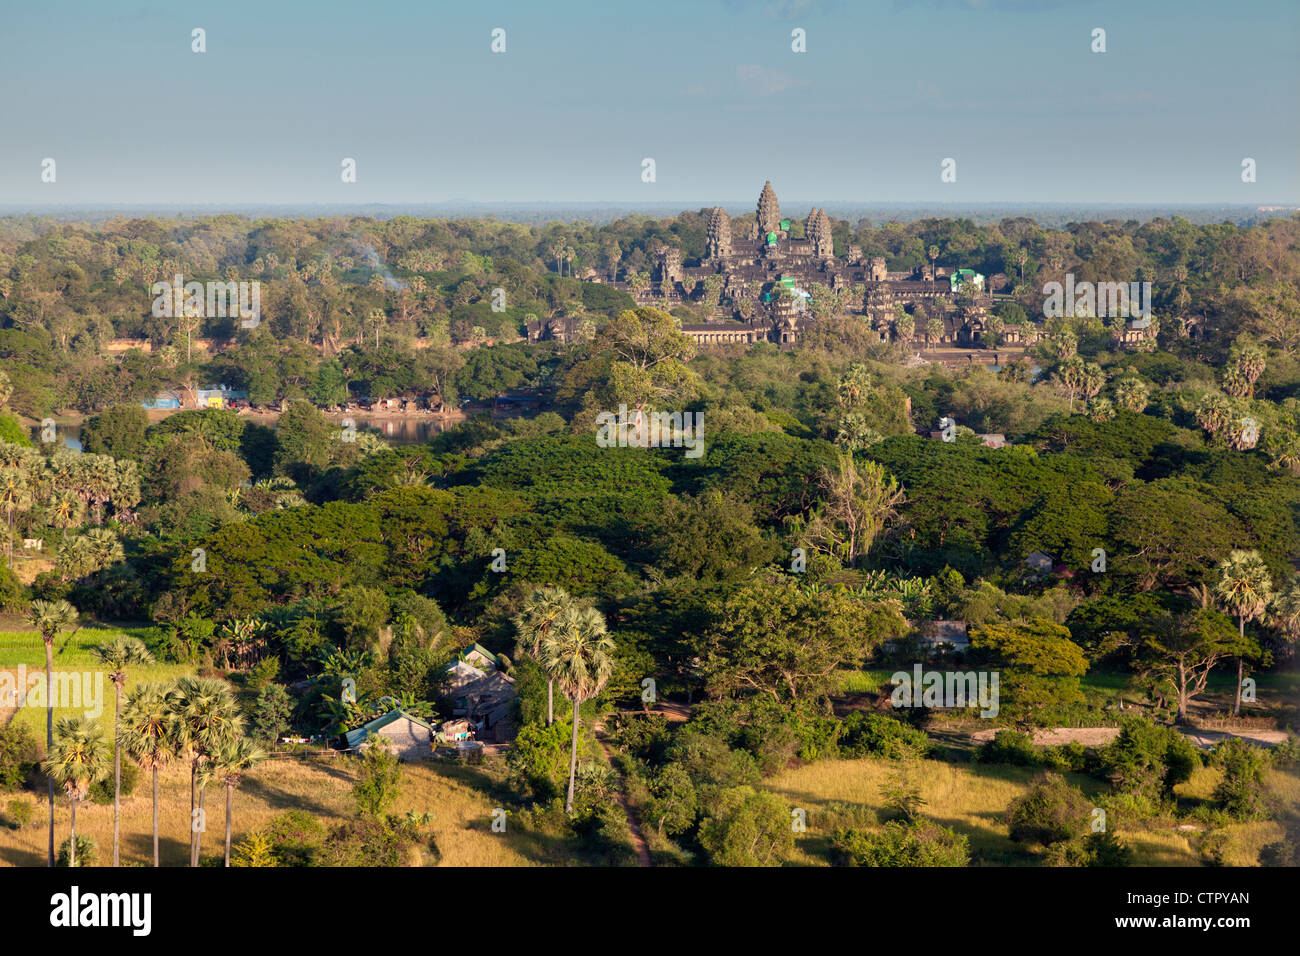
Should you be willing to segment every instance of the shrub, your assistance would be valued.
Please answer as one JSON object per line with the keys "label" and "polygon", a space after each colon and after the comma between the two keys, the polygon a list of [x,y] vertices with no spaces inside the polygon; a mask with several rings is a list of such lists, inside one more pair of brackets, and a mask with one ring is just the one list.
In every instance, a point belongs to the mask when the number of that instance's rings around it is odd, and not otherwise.
{"label": "shrub", "polygon": [[267,684],[258,694],[253,708],[252,723],[253,736],[262,742],[273,743],[290,727],[290,718],[293,708],[293,703],[286,689],[278,684]]}
{"label": "shrub", "polygon": [[330,867],[399,866],[413,862],[421,842],[417,824],[403,820],[363,818],[344,823],[332,829],[321,846],[317,858],[318,865]]}
{"label": "shrub", "polygon": [[31,824],[35,816],[34,805],[29,801],[22,799],[9,800],[6,809],[6,817],[10,826],[15,829],[20,829]]}
{"label": "shrub", "polygon": [[397,797],[402,777],[402,769],[397,757],[381,738],[364,747],[359,758],[360,765],[357,778],[353,786],[353,794],[358,811],[362,816],[383,817]]}
{"label": "shrub", "polygon": [[15,790],[22,786],[39,754],[36,738],[28,726],[11,724],[7,727],[0,727],[0,790]]}
{"label": "shrub", "polygon": [[232,847],[231,860],[231,867],[263,868],[281,866],[270,838],[263,831],[255,831]]}
{"label": "shrub", "polygon": [[310,812],[299,810],[289,810],[272,818],[260,831],[267,839],[278,864],[282,866],[307,866],[313,864],[315,854],[324,839],[325,831],[323,825]]}
{"label": "shrub", "polygon": [[1274,747],[1271,753],[1273,765],[1277,767],[1293,767],[1300,763],[1300,739],[1289,733],[1286,740]]}
{"label": "shrub", "polygon": [[[100,805],[112,805],[114,798],[114,777],[112,772],[91,786],[89,793],[89,799],[93,802]],[[140,772],[138,766],[129,760],[123,759],[121,763],[121,797],[127,797],[133,792],[139,780]]]}
{"label": "shrub", "polygon": [[28,604],[28,597],[27,590],[8,567],[0,565],[0,610],[10,613],[19,613],[25,610]]}
{"label": "shrub", "polygon": [[966,837],[930,821],[919,819],[911,823],[891,822],[878,831],[838,828],[832,836],[831,853],[833,864],[841,866],[872,867],[965,867],[970,861],[968,841]]}
{"label": "shrub", "polygon": [[1175,786],[1189,779],[1193,771],[1200,763],[1200,758],[1193,744],[1172,728],[1158,725],[1147,718],[1125,718],[1119,737],[1100,751],[1100,768],[1117,791],[1136,793],[1156,798],[1171,797]]}
{"label": "shrub", "polygon": [[1119,867],[1131,865],[1133,856],[1131,849],[1110,830],[1098,833],[1090,833],[1083,837],[1053,844],[1045,854],[1044,863],[1049,866],[1064,867]]}
{"label": "shrub", "polygon": [[661,769],[651,785],[651,797],[643,809],[644,820],[661,833],[676,836],[689,830],[694,826],[699,813],[700,803],[699,797],[688,773],[678,765],[670,763]]}
{"label": "shrub", "polygon": [[1268,753],[1239,738],[1231,738],[1220,743],[1213,752],[1213,761],[1223,767],[1223,776],[1213,795],[1229,816],[1240,821],[1268,819],[1271,814],[1266,801],[1264,787],[1264,773],[1270,761]]}
{"label": "shrub", "polygon": [[888,715],[871,712],[855,711],[843,721],[844,728],[840,741],[840,752],[851,757],[877,756],[889,759],[910,759],[924,756],[929,751],[930,741],[925,733]]}
{"label": "shrub", "polygon": [[1265,845],[1260,849],[1258,858],[1261,866],[1268,867],[1295,867],[1300,866],[1300,847],[1289,836],[1283,840]]}
{"label": "shrub", "polygon": [[1070,785],[1058,774],[1046,773],[1024,795],[1013,800],[1008,807],[1007,818],[1011,839],[1018,842],[1035,842],[1045,846],[1078,837],[1087,832],[1093,805],[1078,789]]}
{"label": "shrub", "polygon": [[[91,837],[78,835],[76,839],[76,868],[93,867],[97,864],[97,858],[98,849],[96,841]],[[69,867],[71,839],[64,839],[59,848],[56,860],[56,867]]]}
{"label": "shrub", "polygon": [[549,726],[542,724],[527,724],[519,732],[506,757],[509,783],[512,789],[524,799],[544,802],[561,794],[567,784],[570,725],[558,722]]}
{"label": "shrub", "polygon": [[984,763],[1007,764],[1018,766],[1036,766],[1040,760],[1030,735],[1019,731],[1009,730],[998,730],[992,739],[983,743],[977,753],[977,760]]}
{"label": "shrub", "polygon": [[698,839],[713,863],[725,866],[780,866],[785,855],[794,847],[790,811],[775,794],[745,786],[739,786],[720,791],[700,827]]}

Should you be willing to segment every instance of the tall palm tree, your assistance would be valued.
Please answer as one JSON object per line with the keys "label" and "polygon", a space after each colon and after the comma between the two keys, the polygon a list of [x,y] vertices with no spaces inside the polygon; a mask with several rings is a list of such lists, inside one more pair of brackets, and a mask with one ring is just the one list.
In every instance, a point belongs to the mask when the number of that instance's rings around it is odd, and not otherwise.
{"label": "tall palm tree", "polygon": [[1300,639],[1300,575],[1295,575],[1287,585],[1279,588],[1270,611],[1271,622],[1278,628],[1283,638],[1291,644]]}
{"label": "tall palm tree", "polygon": [[107,455],[83,455],[85,472],[84,478],[87,498],[94,510],[96,526],[103,525],[103,506],[112,499],[116,493],[119,477],[116,460]]}
{"label": "tall palm tree", "polygon": [[[54,743],[53,695],[53,643],[58,634],[75,624],[77,620],[77,610],[65,600],[52,601],[34,600],[29,607],[27,622],[41,633],[45,648],[47,729],[47,755],[53,751]],[[54,781],[51,776],[48,780],[49,839],[48,866],[54,867]]]}
{"label": "tall palm tree", "polygon": [[226,741],[212,756],[209,766],[213,779],[218,779],[224,784],[226,793],[225,816],[225,867],[229,868],[232,837],[232,809],[233,793],[242,781],[243,776],[252,766],[266,758],[267,753],[248,737],[238,737]]}
{"label": "tall palm tree", "polygon": [[169,696],[171,709],[176,718],[175,726],[178,748],[191,764],[191,866],[198,867],[204,826],[195,826],[195,809],[199,819],[203,818],[204,787],[199,786],[199,773],[204,764],[231,739],[239,736],[243,729],[243,719],[229,685],[220,680],[189,676],[178,679]]}
{"label": "tall palm tree", "polygon": [[[1273,588],[1271,574],[1257,551],[1234,550],[1219,565],[1219,579],[1214,588],[1221,604],[1239,620],[1239,634],[1244,644],[1244,625],[1247,620],[1253,620],[1263,614],[1273,599]],[[1243,654],[1239,652],[1237,656],[1238,672],[1233,714],[1240,715],[1241,689],[1244,672]]]}
{"label": "tall palm tree", "polygon": [[118,729],[118,737],[122,748],[141,768],[151,772],[153,808],[153,848],[154,866],[159,867],[159,769],[177,755],[178,735],[175,731],[176,717],[170,708],[167,685],[152,683],[137,686],[128,694],[126,704]]}
{"label": "tall palm tree", "polygon": [[122,706],[122,695],[127,675],[126,670],[128,666],[145,665],[155,662],[153,656],[139,639],[125,635],[119,635],[111,641],[95,647],[91,650],[99,661],[110,668],[110,678],[115,688],[114,750],[113,758],[114,772],[114,812],[113,867],[119,866],[121,757],[119,740]]}
{"label": "tall palm tree", "polygon": [[559,686],[561,692],[573,705],[573,722],[569,778],[565,813],[572,813],[575,783],[580,703],[596,696],[606,684],[614,666],[614,643],[607,633],[605,620],[599,612],[589,607],[571,606],[564,611],[542,640],[541,657],[543,668]]}
{"label": "tall palm tree", "polygon": [[22,466],[14,467],[0,467],[0,508],[5,512],[8,528],[8,566],[12,568],[13,558],[14,522],[17,514],[28,511],[34,503],[33,484],[30,471]]}
{"label": "tall palm tree", "polygon": [[71,809],[69,866],[76,867],[76,812],[78,804],[85,799],[91,786],[107,775],[109,764],[108,747],[97,724],[82,718],[64,718],[59,721],[55,743],[42,766],[51,782],[60,785],[68,797]]}
{"label": "tall palm tree", "polygon": [[[547,634],[564,611],[575,605],[574,599],[563,588],[548,586],[535,589],[525,602],[521,611],[514,619],[520,646],[525,649],[535,658],[540,659],[541,645]],[[548,677],[547,714],[547,726],[554,723],[553,704],[554,679]]]}

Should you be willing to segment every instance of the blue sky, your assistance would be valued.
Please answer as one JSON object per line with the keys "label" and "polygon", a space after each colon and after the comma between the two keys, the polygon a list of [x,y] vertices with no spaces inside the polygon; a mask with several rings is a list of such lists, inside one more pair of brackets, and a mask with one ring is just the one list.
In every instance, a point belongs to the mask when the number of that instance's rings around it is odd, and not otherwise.
{"label": "blue sky", "polygon": [[[1300,5],[1296,0],[1073,0],[686,0],[496,3],[189,0],[6,0],[0,24],[0,203],[374,203],[579,201],[712,203],[752,200],[768,178],[783,198],[829,202],[951,201],[955,202],[1298,203],[1300,193]],[[957,159],[957,183],[940,183],[940,161]],[[342,158],[357,159],[357,183],[340,182]],[[191,53],[190,30],[206,29],[207,53]],[[1241,183],[1242,158],[1257,160],[1258,182]],[[807,53],[791,52],[791,29],[806,29]],[[40,182],[41,160],[57,162],[57,183]],[[1105,54],[1089,50],[1094,27],[1107,30]],[[494,27],[506,29],[505,54],[489,51]],[[640,181],[644,157],[656,159],[657,182]]]}

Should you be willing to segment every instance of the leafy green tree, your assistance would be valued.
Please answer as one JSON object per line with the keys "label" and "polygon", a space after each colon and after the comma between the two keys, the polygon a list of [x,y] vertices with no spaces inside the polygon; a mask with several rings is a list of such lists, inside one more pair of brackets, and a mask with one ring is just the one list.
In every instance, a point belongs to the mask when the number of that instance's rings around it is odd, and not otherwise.
{"label": "leafy green tree", "polygon": [[639,412],[649,408],[666,407],[689,399],[697,389],[695,377],[686,364],[696,351],[693,341],[679,331],[679,322],[665,312],[650,307],[622,312],[603,327],[597,335],[594,346],[598,351],[609,353],[611,357],[608,372],[600,398],[605,409],[617,409],[621,403]]}
{"label": "leafy green tree", "polygon": [[758,694],[780,701],[821,700],[834,688],[837,670],[858,668],[883,641],[902,636],[907,628],[896,605],[864,599],[842,588],[807,589],[784,577],[759,579],[712,603],[711,620],[697,644],[708,689],[713,695]]}
{"label": "leafy green tree", "polygon": [[779,866],[793,848],[794,840],[789,810],[775,794],[748,786],[739,786],[721,790],[707,809],[699,831],[699,840],[716,866]]}
{"label": "leafy green tree", "polygon": [[851,454],[841,451],[835,469],[824,468],[818,481],[824,499],[803,530],[804,537],[811,546],[838,558],[851,567],[868,552],[906,497],[896,480],[880,464],[870,461],[856,463]]}
{"label": "leafy green tree", "polygon": [[111,407],[98,415],[91,418],[82,426],[80,438],[85,452],[110,456],[116,459],[139,459],[145,448],[149,419],[146,410],[138,403],[123,403]]}
{"label": "leafy green tree", "polygon": [[1000,711],[1015,721],[1020,728],[1028,730],[1041,720],[1041,715],[1053,706],[1068,706],[1083,700],[1078,678],[1088,670],[1088,663],[1083,651],[1072,640],[1068,629],[1041,617],[1027,622],[985,625],[973,633],[972,646],[987,653],[1005,668],[1000,680],[1001,694]]}
{"label": "leafy green tree", "polygon": [[1177,700],[1177,719],[1186,722],[1189,704],[1204,692],[1210,674],[1218,662],[1228,656],[1242,651],[1242,638],[1233,632],[1227,618],[1212,609],[1201,609],[1183,614],[1164,613],[1143,622],[1144,627],[1140,639],[1140,664],[1143,675],[1167,682],[1174,690]]}
{"label": "leafy green tree", "polygon": [[279,417],[277,428],[278,447],[275,454],[274,465],[276,473],[293,477],[311,474],[327,466],[333,444],[341,434],[341,430],[309,402],[295,401]]}

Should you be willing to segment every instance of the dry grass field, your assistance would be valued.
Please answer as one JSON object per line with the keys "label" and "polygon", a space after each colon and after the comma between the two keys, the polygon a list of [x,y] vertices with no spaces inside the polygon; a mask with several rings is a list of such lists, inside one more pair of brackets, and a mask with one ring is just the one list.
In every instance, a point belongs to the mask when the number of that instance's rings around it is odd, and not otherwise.
{"label": "dry grass field", "polygon": [[[438,846],[439,855],[425,854],[426,865],[459,866],[521,866],[568,862],[561,847],[544,837],[508,823],[504,834],[491,831],[492,810],[501,803],[493,798],[499,766],[468,767],[423,762],[403,764],[403,781],[394,812],[401,814],[411,811],[434,814],[428,830]],[[234,841],[289,809],[306,810],[328,827],[353,816],[351,789],[354,777],[353,764],[349,758],[284,758],[265,761],[251,771],[233,797]],[[160,775],[160,842],[162,866],[182,866],[188,864],[189,777],[185,769],[174,765]],[[122,801],[122,860],[125,865],[150,865],[152,858],[150,779],[143,775],[134,793]],[[21,829],[0,828],[0,866],[44,866],[46,859],[45,803],[35,794],[5,795],[34,803],[33,823]],[[78,833],[93,837],[98,844],[100,865],[111,861],[112,806],[86,803],[78,809]],[[211,788],[205,801],[208,828],[203,843],[205,856],[221,855],[224,838],[224,788]],[[65,799],[56,803],[56,840],[61,842],[68,837],[69,809]]]}
{"label": "dry grass field", "polygon": [[[847,805],[878,814],[884,803],[879,790],[901,770],[921,791],[924,815],[968,837],[974,862],[997,865],[1034,865],[1035,853],[1010,840],[1004,814],[1011,800],[1023,793],[1041,771],[1031,768],[976,764],[951,764],[930,760],[911,766],[896,761],[861,759],[813,763],[768,779],[765,786],[785,799],[792,808],[806,809],[808,832],[796,838],[796,850],[789,862],[795,865],[827,865],[835,811]],[[1120,827],[1119,831],[1133,849],[1135,866],[1198,866],[1204,862],[1195,845],[1201,833],[1167,828],[1146,830]],[[1283,838],[1283,823],[1277,821],[1237,824],[1225,828],[1224,860],[1231,865],[1256,866],[1260,847]],[[1274,770],[1268,773],[1267,787],[1279,806],[1282,820],[1300,815],[1300,773]],[[1176,793],[1185,800],[1209,799],[1221,772],[1203,766]],[[1103,784],[1085,775],[1065,774],[1067,780],[1091,796],[1103,792]]]}

